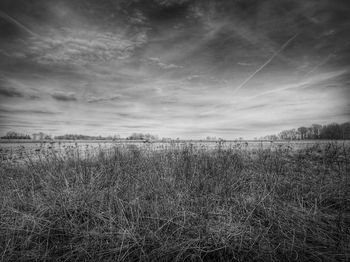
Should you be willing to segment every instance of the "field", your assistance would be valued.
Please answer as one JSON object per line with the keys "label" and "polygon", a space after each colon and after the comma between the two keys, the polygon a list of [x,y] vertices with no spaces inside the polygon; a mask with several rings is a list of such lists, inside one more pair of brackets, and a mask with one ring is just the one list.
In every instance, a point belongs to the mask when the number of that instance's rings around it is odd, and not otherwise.
{"label": "field", "polygon": [[184,261],[350,261],[350,144],[343,142],[267,143],[242,141],[229,143],[103,143],[47,143],[1,143],[0,192],[0,257],[2,261]]}
{"label": "field", "polygon": [[[137,147],[148,150],[164,150],[181,149],[189,146],[209,150],[219,148],[223,149],[238,150],[277,149],[291,149],[295,150],[302,149],[306,149],[312,147],[316,144],[322,147],[333,142],[329,140],[314,141],[316,140],[290,141],[277,141],[273,142],[267,141],[257,141],[253,140],[247,141],[202,141],[198,140],[190,141],[186,140],[182,141],[165,142],[159,141],[148,143],[144,141],[132,141],[124,140],[120,141],[102,140],[70,141],[66,140],[60,141],[48,141],[14,140],[0,140],[0,163],[14,164],[21,163],[43,158],[54,155],[65,158],[69,155],[79,153],[79,157],[84,157],[85,154],[91,155],[114,147],[123,148]],[[350,141],[346,140],[337,143],[350,146]]]}

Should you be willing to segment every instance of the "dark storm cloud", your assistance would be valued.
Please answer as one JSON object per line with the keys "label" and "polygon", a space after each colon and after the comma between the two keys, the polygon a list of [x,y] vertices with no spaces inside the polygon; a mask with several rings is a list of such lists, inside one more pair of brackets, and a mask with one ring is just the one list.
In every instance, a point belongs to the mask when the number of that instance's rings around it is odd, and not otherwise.
{"label": "dark storm cloud", "polygon": [[24,92],[21,90],[19,90],[16,88],[4,78],[3,77],[2,79],[0,75],[0,96],[9,97],[22,97],[24,96]]}
{"label": "dark storm cloud", "polygon": [[26,100],[35,100],[41,97],[33,90],[25,90],[25,86],[13,80],[7,80],[0,80],[0,96],[4,97],[13,98],[23,98]]}
{"label": "dark storm cloud", "polygon": [[60,92],[56,92],[51,95],[55,100],[62,101],[77,101],[77,98],[74,93],[66,93]]}
{"label": "dark storm cloud", "polygon": [[10,87],[0,87],[0,94],[1,96],[12,97],[23,97],[24,95],[23,93],[18,90],[14,89],[16,88]]}

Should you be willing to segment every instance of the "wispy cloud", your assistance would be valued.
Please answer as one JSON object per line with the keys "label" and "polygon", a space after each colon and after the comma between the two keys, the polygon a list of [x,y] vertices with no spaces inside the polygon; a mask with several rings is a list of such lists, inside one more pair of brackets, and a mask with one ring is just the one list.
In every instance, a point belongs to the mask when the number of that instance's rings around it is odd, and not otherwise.
{"label": "wispy cloud", "polygon": [[31,114],[48,115],[55,115],[61,113],[59,112],[48,111],[37,109],[25,109],[11,108],[13,109],[7,108],[0,108],[0,113],[17,114]]}
{"label": "wispy cloud", "polygon": [[145,32],[139,32],[131,37],[127,37],[125,32],[114,33],[107,31],[103,32],[100,31],[86,30],[79,28],[71,29],[70,27],[63,30],[57,30],[42,37],[38,38],[32,38],[29,43],[28,53],[27,56],[31,57],[40,63],[45,64],[59,64],[82,65],[87,65],[93,62],[101,63],[113,60],[125,60],[139,47],[146,43],[147,37]]}
{"label": "wispy cloud", "polygon": [[253,63],[241,62],[236,63],[241,66],[254,66],[257,64]]}
{"label": "wispy cloud", "polygon": [[280,92],[285,90],[294,89],[301,89],[310,87],[321,83],[325,81],[333,79],[348,73],[350,72],[347,70],[341,70],[339,71],[322,73],[315,75],[316,76],[306,78],[304,81],[298,83],[288,84],[281,87],[280,87],[263,92],[251,97],[252,98],[260,97],[261,96]]}
{"label": "wispy cloud", "polygon": [[227,85],[228,83],[228,81],[226,80],[217,78],[213,76],[202,74],[199,75],[195,74],[196,75],[191,75],[187,76],[184,80],[184,82],[187,82],[187,84],[195,84],[207,86],[218,86]]}
{"label": "wispy cloud", "polygon": [[162,69],[166,70],[171,69],[179,69],[184,67],[182,66],[181,66],[173,64],[168,64],[161,62],[161,60],[160,59],[155,57],[150,57],[152,58],[148,58],[148,64],[153,65],[155,65]]}
{"label": "wispy cloud", "polygon": [[88,103],[106,102],[107,101],[116,101],[122,99],[122,96],[118,95],[116,96],[106,97],[94,98],[90,98],[88,101]]}

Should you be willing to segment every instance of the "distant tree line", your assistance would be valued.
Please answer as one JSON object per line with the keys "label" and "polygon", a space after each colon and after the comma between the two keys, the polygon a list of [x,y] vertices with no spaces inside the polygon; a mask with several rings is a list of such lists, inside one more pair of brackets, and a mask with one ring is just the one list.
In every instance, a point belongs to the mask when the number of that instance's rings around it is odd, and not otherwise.
{"label": "distant tree line", "polygon": [[54,139],[57,140],[117,140],[121,139],[119,135],[109,136],[105,137],[101,136],[90,136],[78,134],[65,134],[67,135],[55,136]]}
{"label": "distant tree line", "polygon": [[157,140],[159,139],[158,136],[147,133],[148,134],[138,133],[134,133],[125,139],[130,140]]}
{"label": "distant tree line", "polygon": [[283,130],[279,134],[275,135],[270,135],[260,138],[267,140],[298,140],[321,139],[329,139],[331,140],[336,139],[340,140],[341,139],[350,139],[350,122],[346,122],[341,124],[333,123],[326,125],[313,124],[312,126],[308,127],[300,127],[296,129]]}
{"label": "distant tree line", "polygon": [[[304,127],[304,126],[294,129],[290,129],[282,131],[276,135],[269,135],[259,138],[265,140],[297,140],[320,139],[339,139],[350,140],[350,122],[346,122],[341,124],[333,123],[326,125],[314,124],[309,127]],[[57,140],[120,140],[124,139],[117,135],[104,137],[100,136],[90,136],[78,134],[65,134],[67,135],[55,136],[54,139]],[[44,140],[51,139],[51,137],[41,132],[37,134],[33,134],[33,137],[27,134],[23,134],[18,132],[10,131],[6,133],[6,135],[1,137],[1,139],[25,139]],[[145,141],[159,140],[158,136],[147,133],[134,133],[125,139],[127,140],[147,140]],[[207,137],[206,140],[222,140],[215,137]],[[173,140],[170,138],[163,138],[164,141]]]}
{"label": "distant tree line", "polygon": [[52,137],[49,135],[42,132],[38,132],[40,133],[36,133],[32,134],[32,139],[37,140],[52,140]]}
{"label": "distant tree line", "polygon": [[78,134],[68,134],[54,137],[55,140],[124,140],[122,139],[131,140],[159,140],[158,136],[147,133],[134,133],[132,134],[126,138],[121,138],[120,135],[108,136],[105,137],[101,136],[90,136]]}
{"label": "distant tree line", "polygon": [[24,134],[12,131],[10,131],[6,133],[6,135],[1,137],[1,139],[31,139],[30,135],[26,134]]}

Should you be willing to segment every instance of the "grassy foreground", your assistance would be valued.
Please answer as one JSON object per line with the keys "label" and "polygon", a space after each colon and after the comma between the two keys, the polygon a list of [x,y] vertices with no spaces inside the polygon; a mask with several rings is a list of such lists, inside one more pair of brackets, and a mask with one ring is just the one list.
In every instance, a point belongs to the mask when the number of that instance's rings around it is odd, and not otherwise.
{"label": "grassy foreground", "polygon": [[117,147],[81,158],[77,151],[64,155],[51,154],[44,158],[17,167],[5,166],[0,167],[0,260],[5,261],[222,261],[350,261],[350,148],[337,144],[330,144],[297,151],[287,148],[268,150],[203,149],[191,147],[155,151],[131,147]]}

